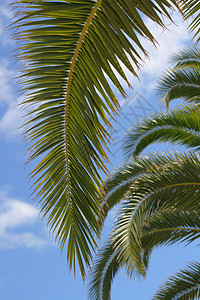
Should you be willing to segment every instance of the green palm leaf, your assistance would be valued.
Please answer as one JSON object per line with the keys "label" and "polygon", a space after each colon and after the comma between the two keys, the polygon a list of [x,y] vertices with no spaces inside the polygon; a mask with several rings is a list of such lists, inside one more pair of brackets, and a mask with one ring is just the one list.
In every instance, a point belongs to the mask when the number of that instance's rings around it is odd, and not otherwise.
{"label": "green palm leaf", "polygon": [[[155,248],[161,245],[170,245],[181,242],[187,245],[200,237],[200,216],[199,211],[179,209],[175,209],[171,206],[166,209],[161,209],[155,213],[146,218],[144,224],[141,237],[143,261],[147,271],[151,254],[151,253]],[[112,236],[101,249],[96,258],[89,279],[89,299],[108,300],[110,299],[111,285],[116,273],[124,266],[124,262],[118,258],[120,250],[116,250]],[[131,275],[140,276],[137,270],[133,265]],[[172,299],[170,298],[162,298],[165,299]]]}
{"label": "green palm leaf", "polygon": [[200,125],[199,110],[199,106],[184,106],[173,110],[168,113],[163,112],[158,114],[151,115],[150,117],[144,119],[134,127],[130,129],[124,140],[124,152],[128,157],[137,156],[148,146],[158,142],[168,142],[172,143],[176,145],[182,145],[187,148],[194,149],[199,149],[200,145],[199,141],[200,135]]}
{"label": "green palm leaf", "polygon": [[[160,85],[160,90],[165,99],[172,100],[181,97],[192,102],[194,106],[183,106],[168,113],[160,113],[143,120],[129,132],[125,140],[124,147],[127,155],[131,156],[131,160],[114,172],[106,182],[107,194],[106,199],[110,208],[119,203],[120,207],[113,231],[106,247],[110,249],[109,256],[103,247],[94,266],[95,272],[91,276],[90,283],[91,299],[95,299],[95,295],[104,295],[104,300],[110,299],[110,287],[114,276],[120,267],[125,267],[128,276],[132,276],[136,272],[144,276],[147,270],[151,252],[160,245],[170,245],[176,243],[183,243],[187,245],[200,237],[200,202],[199,193],[200,183],[199,179],[200,169],[199,152],[182,153],[174,152],[166,154],[158,154],[141,157],[137,157],[148,145],[157,142],[168,142],[184,146],[193,150],[199,150],[199,105],[194,103],[199,101],[199,61],[199,51],[188,49],[174,56],[175,67],[164,78]],[[180,275],[181,280],[174,278],[160,290],[154,299],[179,299],[176,297],[181,295],[180,299],[196,299],[195,297],[199,296],[197,281],[200,275],[200,270],[196,271],[193,283],[191,270],[188,270],[188,277]],[[108,262],[111,255],[115,261],[115,266]],[[109,274],[105,281],[103,274]],[[109,208],[105,206],[106,216]],[[133,161],[133,156],[138,158]],[[191,281],[187,278],[191,275]],[[106,264],[102,264],[105,259]],[[187,270],[182,273],[187,274]]]}
{"label": "green palm leaf", "polygon": [[195,103],[199,103],[200,83],[199,85],[200,79],[200,52],[198,47],[193,49],[186,49],[177,54],[172,57],[172,62],[174,65],[174,67],[168,70],[162,77],[159,82],[158,89],[158,94],[163,100],[168,108],[170,101],[180,98],[189,102]]}
{"label": "green palm leaf", "polygon": [[112,281],[114,277],[117,273],[119,269],[120,265],[117,258],[118,254],[114,249],[114,245],[111,239],[109,239],[102,249],[101,249],[96,258],[93,266],[92,271],[90,274],[88,284],[89,288],[88,291],[88,295],[89,299],[100,300],[106,300],[110,299],[111,285]]}
{"label": "green palm leaf", "polygon": [[194,31],[195,33],[194,37],[198,38],[197,39],[197,43],[199,42],[200,38],[200,11],[200,4],[198,0],[185,0],[187,1],[182,0],[180,1],[181,9],[184,11],[185,15],[185,19],[191,18],[191,17],[193,18],[189,26],[190,31]]}
{"label": "green palm leaf", "polygon": [[195,240],[200,238],[200,216],[199,211],[191,210],[180,209],[176,209],[172,207],[173,208],[162,209],[149,217],[145,220],[142,235],[142,245],[145,250],[151,249],[160,245],[171,245],[178,242],[179,243],[189,244]]}
{"label": "green palm leaf", "polygon": [[113,1],[107,0],[54,1],[36,0],[21,0],[14,3],[18,6],[17,21],[12,25],[16,30],[16,35],[20,42],[19,56],[23,63],[21,78],[25,86],[26,98],[23,103],[31,109],[26,123],[28,139],[31,143],[30,150],[30,161],[40,157],[40,161],[30,175],[35,178],[34,189],[36,196],[41,206],[41,210],[47,218],[51,228],[62,248],[68,240],[67,257],[70,267],[75,269],[76,257],[83,277],[85,273],[85,265],[89,266],[93,251],[96,247],[96,239],[100,234],[99,222],[102,218],[101,200],[102,196],[102,181],[100,173],[107,172],[105,162],[107,158],[104,147],[109,136],[105,127],[110,125],[106,116],[110,116],[119,108],[119,104],[110,85],[111,81],[120,93],[125,96],[124,88],[116,75],[116,71],[124,81],[130,86],[128,80],[121,67],[119,60],[135,75],[141,61],[140,55],[146,52],[139,37],[146,38],[155,43],[154,38],[142,19],[141,14],[146,16],[163,27],[162,15],[170,17],[169,8],[178,3],[174,0],[138,1],[126,0]]}
{"label": "green palm leaf", "polygon": [[168,300],[168,299],[175,300],[192,300],[199,299],[200,295],[200,283],[199,279],[200,273],[200,263],[196,262],[191,262],[186,269],[180,271],[173,276],[170,277],[158,291],[153,298],[155,300],[159,300],[163,299]]}
{"label": "green palm leaf", "polygon": [[158,165],[149,169],[149,173],[137,178],[132,184],[129,190],[128,196],[122,202],[122,206],[120,210],[116,221],[114,233],[115,244],[117,249],[120,249],[120,258],[126,262],[127,272],[132,269],[134,264],[142,274],[145,275],[145,268],[141,257],[142,250],[141,235],[145,220],[152,214],[164,208],[173,207],[177,209],[182,208],[193,210],[198,209],[200,204],[199,193],[200,184],[199,179],[200,163],[198,157],[194,154],[174,154],[174,156],[168,155],[163,155],[163,158],[166,157],[172,161],[167,166],[167,159],[165,168]]}

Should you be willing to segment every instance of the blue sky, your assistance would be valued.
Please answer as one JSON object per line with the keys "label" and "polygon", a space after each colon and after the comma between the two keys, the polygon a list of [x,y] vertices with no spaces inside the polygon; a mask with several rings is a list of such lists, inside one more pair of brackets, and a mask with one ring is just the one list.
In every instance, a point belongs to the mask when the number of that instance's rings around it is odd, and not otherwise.
{"label": "blue sky", "polygon": [[[66,261],[65,250],[61,256],[59,247],[55,244],[53,239],[49,234],[47,226],[38,216],[39,212],[30,195],[30,184],[27,179],[28,169],[24,169],[25,155],[25,145],[23,141],[22,130],[19,128],[23,120],[23,112],[19,110],[19,104],[21,100],[15,78],[18,76],[15,63],[12,57],[15,46],[15,42],[11,39],[9,31],[2,30],[10,23],[11,14],[5,5],[10,1],[1,0],[0,9],[0,131],[0,266],[0,299],[8,300],[15,299],[23,300],[42,299],[49,300],[62,299],[87,300],[86,286],[82,282],[79,275],[74,279],[73,274],[69,272]],[[129,99],[125,106],[121,99],[122,111],[117,119],[116,129],[118,133],[111,133],[116,142],[111,144],[111,150],[109,156],[112,163],[110,169],[117,166],[122,160],[122,154],[120,147],[122,138],[127,128],[149,113],[163,109],[158,105],[159,99],[155,97],[154,89],[158,77],[167,65],[171,54],[191,43],[191,36],[187,34],[186,25],[182,23],[180,16],[173,14],[177,24],[170,24],[169,31],[163,31],[149,21],[149,26],[153,31],[159,42],[158,51],[147,42],[146,46],[150,54],[151,60],[147,61],[140,74],[140,82],[134,79],[128,74],[129,79],[133,83],[134,91],[128,91]],[[193,245],[184,248],[180,245],[176,247],[161,248],[153,253],[149,272],[146,280],[129,281],[124,274],[122,270],[116,278],[112,288],[112,300],[128,299],[147,300],[163,280],[177,268],[183,267],[188,261],[198,257],[199,249]],[[111,226],[114,211],[108,216],[107,225]]]}

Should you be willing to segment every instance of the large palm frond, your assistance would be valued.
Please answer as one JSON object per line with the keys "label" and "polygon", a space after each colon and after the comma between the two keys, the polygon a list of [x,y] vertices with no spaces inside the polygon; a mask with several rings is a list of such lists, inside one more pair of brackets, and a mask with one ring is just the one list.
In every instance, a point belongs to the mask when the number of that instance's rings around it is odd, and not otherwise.
{"label": "large palm frond", "polygon": [[100,231],[99,222],[102,216],[101,199],[102,182],[100,172],[106,172],[105,159],[107,159],[104,147],[109,136],[105,128],[109,123],[107,117],[118,109],[119,104],[110,85],[111,81],[124,97],[125,91],[116,75],[116,71],[126,83],[130,86],[127,78],[120,64],[119,59],[135,76],[141,61],[140,55],[146,52],[139,37],[146,38],[155,43],[154,38],[140,15],[144,15],[163,27],[163,14],[170,18],[169,8],[177,4],[176,0],[137,1],[127,0],[112,1],[108,0],[79,0],[59,1],[33,0],[20,0],[13,3],[18,5],[17,21],[12,26],[17,30],[16,35],[20,41],[19,56],[24,63],[21,78],[24,84],[26,92],[26,98],[23,103],[30,107],[31,111],[28,115],[27,128],[28,139],[31,143],[30,150],[30,161],[41,156],[41,160],[32,172],[30,176],[35,177],[34,190],[45,216],[48,216],[48,221],[60,244],[62,249],[68,239],[67,258],[70,268],[75,267],[76,256],[83,278],[85,273],[85,265],[89,265]]}
{"label": "large palm frond", "polygon": [[[107,200],[111,207],[121,201],[122,205],[115,226],[115,244],[127,258],[132,256],[132,260],[137,266],[137,261],[140,257],[141,251],[141,247],[140,234],[143,227],[144,219],[150,216],[153,212],[158,211],[160,207],[165,208],[174,206],[177,210],[179,206],[195,210],[200,203],[199,198],[198,191],[200,187],[199,176],[200,161],[198,155],[194,153],[187,154],[174,152],[176,153],[151,155],[145,158],[141,157],[136,161],[130,162],[126,167],[125,165],[114,173],[112,182],[112,177],[107,181],[110,187]],[[138,262],[138,267],[142,273],[142,267]],[[131,249],[131,245],[137,249]],[[136,247],[137,242],[139,243]],[[128,251],[126,256],[126,251]]]}
{"label": "large palm frond", "polygon": [[169,300],[167,299],[176,300],[194,300],[199,299],[200,295],[200,279],[199,281],[200,273],[200,263],[198,262],[193,262],[189,264],[187,268],[180,271],[173,276],[170,277],[158,291],[153,298],[155,300]]}

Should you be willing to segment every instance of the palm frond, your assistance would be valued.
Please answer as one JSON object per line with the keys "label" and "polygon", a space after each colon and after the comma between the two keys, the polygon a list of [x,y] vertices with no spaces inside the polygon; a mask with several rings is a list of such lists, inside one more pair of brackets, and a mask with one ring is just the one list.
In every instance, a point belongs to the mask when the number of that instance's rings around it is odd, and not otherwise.
{"label": "palm frond", "polygon": [[161,209],[170,207],[186,209],[191,211],[200,208],[200,200],[199,196],[200,186],[200,179],[199,175],[200,169],[200,162],[198,157],[195,153],[185,154],[176,155],[163,155],[172,161],[162,169],[162,166],[152,167],[148,174],[143,175],[133,182],[129,190],[128,196],[123,202],[117,218],[114,231],[115,247],[120,250],[119,256],[122,261],[126,262],[127,272],[133,268],[133,263],[141,274],[145,275],[145,267],[142,258],[142,249],[141,236],[145,220],[151,215]]}
{"label": "palm frond", "polygon": [[187,19],[192,18],[192,20],[189,25],[189,28],[191,32],[193,31],[195,32],[194,37],[196,38],[197,42],[198,43],[200,39],[200,4],[198,0],[180,0],[180,6],[184,13],[184,18]]}
{"label": "palm frond", "polygon": [[163,112],[158,114],[154,114],[149,117],[142,120],[142,121],[132,128],[129,131],[126,135],[123,144],[123,148],[126,156],[129,157],[138,156],[145,148],[154,143],[161,142],[168,142],[172,143],[176,145],[182,145],[187,148],[194,149],[199,149],[200,145],[199,139],[200,137],[200,125],[199,110],[199,106],[183,106],[173,110],[168,113]]}
{"label": "palm frond", "polygon": [[193,48],[186,48],[178,53],[175,53],[171,58],[171,63],[175,65],[175,68],[179,69],[184,68],[191,68],[189,67],[196,68],[194,67],[199,68],[200,64],[200,52],[199,48],[191,47]]}
{"label": "palm frond", "polygon": [[193,68],[185,69],[187,68],[179,69],[171,69],[160,79],[159,83],[158,94],[163,100],[166,104],[167,107],[172,100],[178,99],[180,98],[186,101],[194,103],[199,103],[200,83],[199,85],[200,79],[200,73],[198,68],[194,67]]}
{"label": "palm frond", "polygon": [[177,243],[184,243],[185,246],[196,240],[200,238],[200,217],[199,210],[195,211],[195,210],[176,209],[172,207],[173,208],[162,209],[151,215],[147,218],[145,220],[142,232],[142,247],[147,251],[151,250],[156,247],[160,245],[164,246],[167,245],[171,245]]}
{"label": "palm frond", "polygon": [[139,37],[146,38],[155,43],[154,37],[145,24],[141,15],[144,15],[163,27],[163,14],[171,19],[169,10],[178,3],[174,0],[138,1],[126,0],[113,1],[107,0],[56,1],[36,0],[16,0],[13,5],[18,7],[17,18],[13,25],[20,44],[18,51],[18,56],[24,64],[20,78],[23,82],[26,93],[26,98],[23,103],[31,109],[26,123],[28,138],[31,144],[30,149],[30,161],[40,157],[40,161],[31,173],[31,177],[35,177],[34,192],[41,206],[41,210],[48,218],[48,222],[62,249],[68,240],[67,257],[70,268],[75,268],[76,257],[83,277],[85,273],[85,265],[89,266],[93,251],[96,247],[96,239],[100,234],[99,222],[102,218],[102,209],[101,205],[102,193],[102,181],[100,173],[107,172],[105,162],[107,158],[104,147],[109,136],[105,128],[110,125],[106,116],[110,116],[118,110],[119,104],[110,85],[111,81],[117,90],[125,97],[126,93],[115,72],[130,86],[127,78],[119,62],[121,60],[133,75],[137,76],[136,70],[140,65],[142,53],[147,54]]}
{"label": "palm frond", "polygon": [[119,203],[124,199],[125,199],[130,190],[132,183],[144,175],[149,173],[152,169],[163,169],[167,167],[171,162],[173,155],[173,153],[171,157],[170,155],[166,156],[161,153],[161,154],[146,156],[142,156],[135,160],[131,159],[125,164],[123,164],[113,172],[109,178],[105,182],[105,186],[106,196],[105,198],[106,202],[103,206],[104,214],[104,219],[105,219],[109,210]]}
{"label": "palm frond", "polygon": [[[166,209],[161,209],[152,214],[145,219],[141,235],[142,253],[142,257],[146,270],[148,269],[149,261],[152,251],[159,246],[171,245],[177,243],[183,243],[186,245],[200,238],[200,211],[191,211],[182,209],[175,209],[173,206]],[[105,300],[109,300],[110,298],[111,286],[112,282],[118,271],[124,267],[126,268],[126,263],[122,260],[120,260],[120,249],[116,250],[114,241],[112,235],[101,249],[97,255],[91,271],[88,284],[89,290],[88,294],[90,299]],[[129,269],[129,275],[138,277],[140,274],[133,264],[131,273]]]}
{"label": "palm frond", "polygon": [[200,263],[198,262],[193,262],[189,264],[187,268],[180,271],[175,274],[175,275],[170,277],[163,285],[154,296],[153,299],[156,300],[169,300],[167,299],[176,300],[192,300],[199,299],[200,295],[200,279],[199,281],[200,273]]}
{"label": "palm frond", "polygon": [[159,97],[163,100],[168,108],[170,101],[180,98],[186,101],[194,103],[199,103],[200,81],[200,53],[199,48],[191,48],[183,50],[179,53],[172,56],[171,62],[173,63],[173,67],[166,71],[159,81],[158,85],[158,89],[157,89]]}
{"label": "palm frond", "polygon": [[117,258],[118,254],[114,247],[114,242],[113,244],[111,237],[105,244],[102,248],[97,255],[93,266],[92,271],[89,276],[88,287],[89,287],[88,291],[88,295],[89,299],[100,300],[110,300],[111,284],[114,278],[120,267],[120,265]]}

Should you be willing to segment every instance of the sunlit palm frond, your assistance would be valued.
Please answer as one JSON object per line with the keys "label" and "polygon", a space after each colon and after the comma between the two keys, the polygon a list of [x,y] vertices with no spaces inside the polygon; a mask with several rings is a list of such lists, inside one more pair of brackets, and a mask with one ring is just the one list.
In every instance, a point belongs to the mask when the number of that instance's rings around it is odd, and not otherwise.
{"label": "sunlit palm frond", "polygon": [[96,239],[100,234],[99,221],[102,217],[101,197],[102,181],[100,174],[108,172],[104,163],[107,158],[104,147],[109,136],[106,128],[109,124],[107,117],[112,115],[119,108],[119,104],[111,87],[111,82],[118,91],[125,97],[126,93],[118,76],[130,86],[127,78],[121,66],[120,61],[124,64],[133,75],[137,76],[136,69],[140,66],[142,54],[147,54],[143,47],[141,37],[155,42],[153,35],[143,21],[142,14],[163,27],[163,15],[170,17],[170,9],[178,3],[174,0],[138,1],[126,0],[115,1],[105,0],[58,1],[34,0],[20,0],[12,3],[18,7],[17,18],[13,25],[20,44],[18,51],[18,56],[23,63],[22,73],[20,77],[24,84],[26,97],[23,103],[31,109],[26,124],[27,128],[26,133],[31,144],[30,149],[30,160],[39,158],[41,160],[31,173],[31,177],[35,177],[34,191],[41,206],[41,210],[47,218],[51,228],[60,244],[62,250],[67,240],[67,258],[70,268],[75,268],[76,257],[83,278],[85,274],[85,265],[89,266],[93,251],[96,246]]}
{"label": "sunlit palm frond", "polygon": [[158,85],[158,94],[165,103],[168,108],[170,101],[180,98],[186,101],[194,103],[199,103],[200,99],[199,95],[200,93],[200,51],[198,47],[193,49],[186,49],[177,54],[172,57],[172,63],[175,65],[165,73],[161,78]]}
{"label": "sunlit palm frond", "polygon": [[199,103],[200,83],[200,70],[195,67],[192,68],[186,69],[172,69],[167,72],[166,72],[165,76],[162,77],[159,83],[159,96],[163,97],[163,101],[165,102],[167,107],[172,100],[178,99],[180,98],[186,101],[195,103]]}
{"label": "sunlit palm frond", "polygon": [[179,69],[184,68],[196,67],[198,70],[200,67],[200,52],[199,48],[191,47],[193,48],[186,48],[183,50],[177,53],[173,54],[173,55],[171,58],[171,63],[175,65],[175,68]]}
{"label": "sunlit palm frond", "polygon": [[148,251],[160,245],[171,245],[177,243],[184,243],[185,246],[196,240],[200,238],[200,210],[192,210],[181,208],[182,209],[177,209],[172,206],[167,208],[161,209],[147,218],[145,220],[142,232],[142,246],[145,251]]}
{"label": "sunlit palm frond", "polygon": [[178,272],[173,276],[169,277],[169,278],[158,291],[155,295],[154,294],[153,300],[194,300],[199,299],[200,295],[200,263],[198,262],[191,262],[186,269],[181,270]]}
{"label": "sunlit palm frond", "polygon": [[107,193],[105,198],[106,202],[103,206],[104,212],[104,219],[105,219],[109,210],[111,209],[123,199],[125,198],[130,190],[132,183],[139,178],[145,174],[149,174],[150,170],[155,168],[158,169],[158,168],[163,169],[167,167],[171,161],[172,157],[171,155],[166,156],[162,154],[156,154],[158,155],[144,156],[139,157],[137,160],[132,159],[115,170],[111,175],[105,182],[105,189]]}
{"label": "sunlit palm frond", "polygon": [[164,112],[152,115],[144,119],[135,126],[129,130],[125,137],[123,144],[124,151],[127,157],[138,156],[145,148],[154,143],[163,142],[167,142],[172,143],[176,145],[181,145],[191,149],[199,149],[200,145],[199,139],[200,137],[200,125],[199,110],[199,106],[184,106],[173,110],[168,113]]}
{"label": "sunlit palm frond", "polygon": [[88,284],[89,289],[88,290],[88,295],[89,299],[98,300],[110,300],[111,284],[115,275],[118,272],[120,265],[117,258],[118,254],[116,250],[114,248],[114,244],[111,239],[109,239],[102,248],[97,255],[93,266],[92,271],[90,274]]}
{"label": "sunlit palm frond", "polygon": [[200,171],[200,162],[197,154],[180,154],[168,155],[163,155],[171,160],[164,168],[158,165],[150,169],[148,174],[145,174],[134,181],[129,190],[128,197],[122,201],[122,206],[119,211],[115,226],[114,235],[116,249],[120,249],[119,258],[126,262],[127,272],[132,269],[133,263],[141,274],[145,275],[145,268],[142,259],[142,247],[141,236],[145,220],[151,215],[164,208],[170,208],[194,210],[199,210],[200,206],[200,199],[199,195],[200,189],[200,179],[199,175]]}
{"label": "sunlit palm frond", "polygon": [[[171,245],[177,243],[183,243],[186,245],[200,238],[200,216],[199,211],[190,210],[182,208],[180,209],[175,209],[174,206],[166,208],[162,208],[149,216],[145,219],[141,235],[142,253],[142,257],[146,270],[148,269],[149,261],[152,251],[157,247],[161,245]],[[116,274],[122,267],[126,267],[126,263],[119,259],[119,254],[120,250],[116,251],[112,236],[97,255],[89,279],[89,299],[110,300],[111,284]],[[139,276],[140,275],[133,264],[131,272],[131,275]]]}
{"label": "sunlit palm frond", "polygon": [[199,0],[179,0],[182,11],[183,9],[185,19],[190,19],[191,21],[189,25],[189,27],[190,31],[195,33],[194,36],[196,38],[197,42],[197,44],[200,40],[200,5]]}

